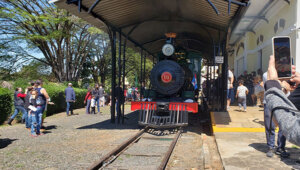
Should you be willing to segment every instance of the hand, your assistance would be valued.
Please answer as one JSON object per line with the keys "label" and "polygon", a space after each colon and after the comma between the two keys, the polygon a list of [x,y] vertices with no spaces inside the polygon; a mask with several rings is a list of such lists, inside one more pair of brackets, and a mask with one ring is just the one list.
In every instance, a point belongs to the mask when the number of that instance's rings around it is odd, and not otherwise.
{"label": "hand", "polygon": [[291,91],[291,87],[290,84],[285,81],[282,81],[281,84],[281,86],[287,90],[287,91]]}
{"label": "hand", "polygon": [[271,55],[269,60],[269,64],[267,76],[267,80],[278,80],[278,76],[277,71],[275,67],[275,59],[273,55]]}
{"label": "hand", "polygon": [[296,73],[296,67],[294,66],[292,66],[292,76],[290,80],[290,81],[295,83],[295,86],[291,87],[294,89],[297,88],[300,83],[300,75],[297,71]]}
{"label": "hand", "polygon": [[233,88],[233,84],[230,84],[230,88]]}
{"label": "hand", "polygon": [[84,104],[86,104],[86,101],[84,101]]}

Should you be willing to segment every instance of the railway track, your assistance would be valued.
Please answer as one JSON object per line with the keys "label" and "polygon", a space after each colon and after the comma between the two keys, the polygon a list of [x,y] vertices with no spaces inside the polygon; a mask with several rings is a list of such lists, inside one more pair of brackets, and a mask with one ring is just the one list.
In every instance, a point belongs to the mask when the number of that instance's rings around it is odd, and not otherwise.
{"label": "railway track", "polygon": [[[110,169],[111,164],[117,159],[123,155],[123,157],[128,157],[132,156],[137,157],[141,157],[154,158],[161,161],[160,164],[156,161],[157,164],[155,168],[161,170],[165,169],[167,165],[171,155],[182,132],[182,129],[177,129],[173,131],[166,131],[168,132],[162,131],[158,132],[153,129],[146,127],[119,145],[113,150],[102,157],[99,161],[95,162],[92,166],[88,168],[89,170],[106,169]],[[143,145],[144,149],[138,148],[137,143],[148,143],[152,145],[158,145],[153,149],[147,148],[147,145]],[[123,167],[120,164],[119,167]],[[149,168],[152,169],[153,167]]]}

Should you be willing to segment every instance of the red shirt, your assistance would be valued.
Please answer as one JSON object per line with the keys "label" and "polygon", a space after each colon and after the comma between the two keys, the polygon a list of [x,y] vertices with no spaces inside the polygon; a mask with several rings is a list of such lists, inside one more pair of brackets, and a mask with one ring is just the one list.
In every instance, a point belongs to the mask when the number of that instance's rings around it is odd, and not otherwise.
{"label": "red shirt", "polygon": [[86,97],[85,95],[85,100],[84,100],[86,103],[86,100],[91,100],[92,99],[92,95],[91,92],[87,92]]}
{"label": "red shirt", "polygon": [[25,98],[26,96],[26,94],[20,93],[16,96],[18,97]]}

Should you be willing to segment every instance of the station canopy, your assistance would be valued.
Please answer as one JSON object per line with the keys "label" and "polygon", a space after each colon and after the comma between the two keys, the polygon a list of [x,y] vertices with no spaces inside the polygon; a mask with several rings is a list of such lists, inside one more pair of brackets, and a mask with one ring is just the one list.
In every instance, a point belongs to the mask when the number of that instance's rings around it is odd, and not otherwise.
{"label": "station canopy", "polygon": [[152,55],[160,52],[162,47],[165,43],[166,38],[164,33],[177,33],[176,46],[180,46],[184,49],[190,51],[202,52],[204,55],[213,56],[213,45],[224,42],[240,18],[249,3],[248,0],[171,0],[54,0],[55,4],[60,8],[65,9],[73,14],[78,16],[93,25],[104,30],[108,27],[116,30],[121,33],[124,38],[127,37],[131,44],[131,46],[140,47]]}

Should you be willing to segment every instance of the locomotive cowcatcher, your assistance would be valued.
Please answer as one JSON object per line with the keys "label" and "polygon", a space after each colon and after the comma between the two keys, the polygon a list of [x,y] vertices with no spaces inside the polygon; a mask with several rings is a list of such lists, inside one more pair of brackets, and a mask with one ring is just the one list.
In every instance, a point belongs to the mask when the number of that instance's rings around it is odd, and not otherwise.
{"label": "locomotive cowcatcher", "polygon": [[198,113],[198,109],[199,105],[197,101],[198,99],[198,90],[201,74],[201,53],[197,52],[189,51],[180,47],[180,45],[176,45],[176,33],[166,33],[166,43],[162,48],[162,52],[158,54],[158,62],[151,71],[150,80],[150,89],[144,90],[143,99],[140,101],[131,101],[131,110],[134,111],[139,110],[138,124],[142,126],[147,126],[155,128],[167,128],[183,126],[188,126],[188,113]]}

